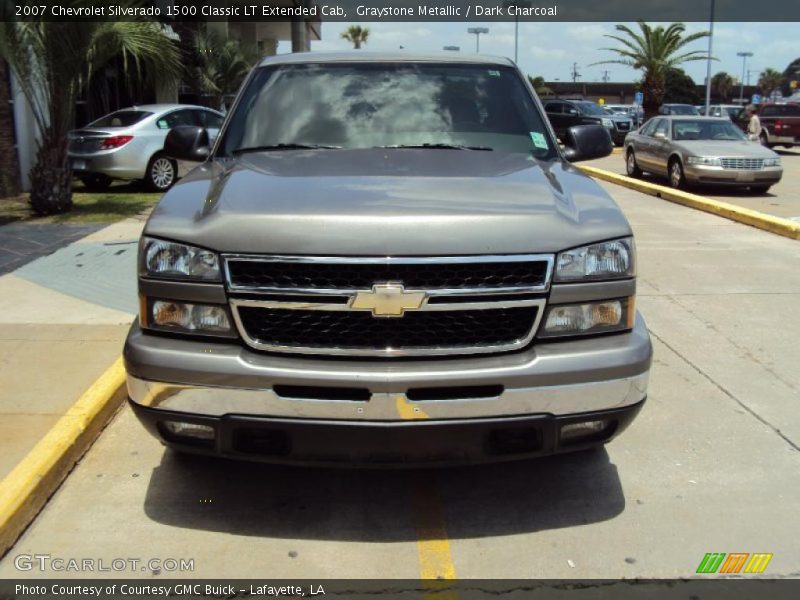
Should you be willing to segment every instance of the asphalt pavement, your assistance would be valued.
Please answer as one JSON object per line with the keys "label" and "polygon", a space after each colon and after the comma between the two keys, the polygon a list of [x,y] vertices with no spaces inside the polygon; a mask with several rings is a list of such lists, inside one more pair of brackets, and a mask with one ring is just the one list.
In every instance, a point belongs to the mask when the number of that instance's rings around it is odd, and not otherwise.
{"label": "asphalt pavement", "polygon": [[[764,576],[800,576],[800,542],[795,529],[800,505],[800,368],[800,322],[795,315],[800,296],[799,247],[798,242],[610,184],[602,184],[620,203],[634,227],[639,255],[638,305],[652,333],[655,353],[648,403],[629,429],[603,450],[487,467],[404,471],[334,470],[283,467],[176,456],[146,434],[127,408],[119,414],[0,565],[0,577],[43,577],[37,570],[19,572],[14,565],[16,555],[43,553],[64,558],[191,559],[193,571],[175,572],[144,567],[101,575],[150,577],[403,578],[431,577],[488,578],[633,578],[692,576],[706,552],[766,552],[775,554]],[[69,572],[56,574],[72,578],[93,574]]]}

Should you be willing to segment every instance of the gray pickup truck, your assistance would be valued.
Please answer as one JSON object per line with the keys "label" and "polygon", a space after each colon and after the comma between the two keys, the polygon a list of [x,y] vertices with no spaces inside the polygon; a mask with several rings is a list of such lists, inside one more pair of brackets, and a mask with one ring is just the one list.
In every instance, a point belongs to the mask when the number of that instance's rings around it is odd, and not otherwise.
{"label": "gray pickup truck", "polygon": [[631,226],[610,196],[570,162],[609,155],[613,143],[600,125],[569,128],[560,147],[535,92],[509,60],[464,55],[356,54],[294,54],[264,59],[248,76],[212,147],[203,127],[174,127],[164,147],[171,157],[202,163],[163,196],[144,228],[139,255],[140,316],[129,332],[124,351],[130,404],[147,429],[176,450],[274,462],[383,465],[464,463],[525,458],[601,445],[625,429],[645,402],[652,349],[645,323],[635,308],[636,262]]}

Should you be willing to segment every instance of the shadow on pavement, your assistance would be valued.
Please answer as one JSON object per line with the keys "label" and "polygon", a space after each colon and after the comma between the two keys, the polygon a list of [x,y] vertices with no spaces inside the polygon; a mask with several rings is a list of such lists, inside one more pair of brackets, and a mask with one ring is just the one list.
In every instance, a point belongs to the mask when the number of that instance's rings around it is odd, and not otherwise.
{"label": "shadow on pavement", "polygon": [[152,472],[143,509],[149,518],[168,526],[273,538],[376,542],[414,541],[417,537],[415,526],[428,517],[419,513],[443,511],[450,539],[519,534],[609,520],[624,511],[625,501],[616,466],[610,462],[607,452],[603,449],[535,460],[482,466],[442,469],[394,470],[323,469],[267,465],[179,455],[165,450],[161,464]]}

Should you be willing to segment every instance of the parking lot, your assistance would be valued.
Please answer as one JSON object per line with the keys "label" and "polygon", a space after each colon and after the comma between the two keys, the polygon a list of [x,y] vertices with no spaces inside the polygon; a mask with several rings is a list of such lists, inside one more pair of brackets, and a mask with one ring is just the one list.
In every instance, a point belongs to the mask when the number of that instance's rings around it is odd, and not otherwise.
{"label": "parking lot", "polygon": [[[42,577],[39,571],[18,572],[13,561],[19,554],[46,554],[59,557],[194,559],[194,572],[155,573],[177,577],[390,578],[448,577],[471,578],[579,578],[690,577],[707,552],[773,552],[766,575],[800,577],[800,544],[795,525],[800,504],[800,417],[796,408],[800,394],[800,322],[795,315],[800,296],[800,247],[797,242],[604,182],[625,211],[635,231],[639,256],[638,305],[650,328],[655,350],[649,400],[636,422],[606,449],[526,462],[471,468],[394,471],[291,468],[175,456],[148,436],[125,406],[31,526],[0,563],[0,577]],[[795,206],[780,216],[800,216],[800,197],[790,179],[774,189],[779,207]],[[620,154],[594,163],[610,170],[625,169]],[[770,203],[768,199],[726,194],[726,202]],[[800,152],[785,153],[784,168],[800,169]],[[152,577],[148,569],[103,575]],[[57,573],[80,578],[86,573]]]}

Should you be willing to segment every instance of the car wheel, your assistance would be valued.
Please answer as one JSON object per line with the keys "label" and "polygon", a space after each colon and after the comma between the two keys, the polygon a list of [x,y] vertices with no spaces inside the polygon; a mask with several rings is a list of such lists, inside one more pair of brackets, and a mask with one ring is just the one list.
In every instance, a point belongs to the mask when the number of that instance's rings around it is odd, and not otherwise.
{"label": "car wheel", "polygon": [[79,176],[79,179],[89,191],[103,191],[109,188],[112,182],[111,178],[102,174],[88,174]]}
{"label": "car wheel", "polygon": [[771,147],[769,143],[767,134],[764,132],[762,132],[759,137],[760,144],[768,148]]}
{"label": "car wheel", "polygon": [[764,194],[768,192],[771,187],[771,185],[757,185],[753,186],[750,186],[751,191],[754,193]]}
{"label": "car wheel", "polygon": [[685,178],[683,169],[680,160],[676,158],[674,158],[670,161],[668,170],[670,186],[676,189],[683,189],[685,186]]}
{"label": "car wheel", "polygon": [[629,149],[626,156],[626,171],[628,176],[637,178],[642,176],[643,172],[639,167],[636,160],[634,151],[633,149]]}
{"label": "car wheel", "polygon": [[148,188],[154,191],[167,191],[174,183],[177,176],[177,163],[160,153],[153,156],[148,164],[144,182]]}

